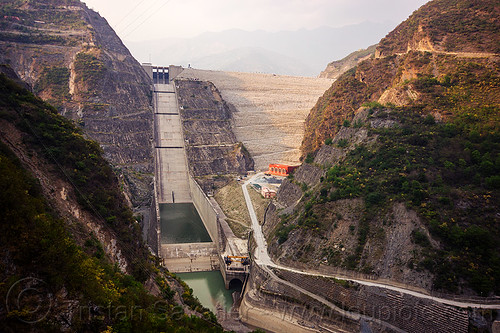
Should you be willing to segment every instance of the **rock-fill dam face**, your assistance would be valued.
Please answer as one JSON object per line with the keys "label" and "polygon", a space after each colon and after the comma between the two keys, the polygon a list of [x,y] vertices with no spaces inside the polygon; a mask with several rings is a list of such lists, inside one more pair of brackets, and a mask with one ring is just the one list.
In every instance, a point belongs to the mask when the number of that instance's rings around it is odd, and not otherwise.
{"label": "rock-fill dam face", "polygon": [[332,79],[282,76],[267,74],[245,73],[185,69],[177,78],[212,82],[220,92],[223,99],[229,106],[232,114],[233,130],[237,140],[243,143],[250,153],[255,163],[255,170],[267,170],[269,163],[277,163],[294,165],[299,164],[300,153],[299,148],[303,140],[305,119],[318,99],[333,83]]}

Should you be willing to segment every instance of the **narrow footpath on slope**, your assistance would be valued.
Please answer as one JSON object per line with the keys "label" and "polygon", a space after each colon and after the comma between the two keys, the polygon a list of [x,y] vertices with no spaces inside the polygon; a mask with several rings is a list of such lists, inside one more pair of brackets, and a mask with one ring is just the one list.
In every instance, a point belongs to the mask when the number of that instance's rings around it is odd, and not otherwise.
{"label": "narrow footpath on slope", "polygon": [[469,307],[487,309],[500,309],[500,304],[484,304],[458,301],[436,297],[420,292],[384,283],[357,279],[347,278],[344,276],[327,274],[311,271],[304,271],[274,263],[271,259],[268,253],[266,240],[259,223],[252,203],[248,191],[247,186],[255,179],[263,175],[263,173],[258,173],[246,180],[242,187],[244,196],[251,220],[251,224],[255,241],[257,245],[254,254],[255,263],[274,275],[273,276],[287,285],[296,289],[330,306],[329,302],[317,295],[311,293],[298,286],[277,277],[269,268],[275,268],[289,271],[295,273],[312,276],[317,276],[355,282],[362,285],[378,287],[399,292],[413,296],[434,301],[445,304],[463,308]]}

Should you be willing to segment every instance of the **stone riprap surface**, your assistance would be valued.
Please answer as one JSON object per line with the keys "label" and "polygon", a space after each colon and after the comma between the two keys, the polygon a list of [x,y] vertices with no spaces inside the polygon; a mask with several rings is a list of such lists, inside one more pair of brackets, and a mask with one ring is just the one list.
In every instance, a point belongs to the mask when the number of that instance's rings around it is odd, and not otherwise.
{"label": "stone riprap surface", "polygon": [[244,73],[185,69],[178,77],[212,82],[220,92],[224,101],[230,105],[234,124],[233,129],[237,140],[242,142],[254,159],[256,170],[266,170],[269,163],[299,164],[300,153],[299,148],[303,139],[305,118],[318,99],[331,85],[334,80],[320,78],[281,76],[269,74]]}

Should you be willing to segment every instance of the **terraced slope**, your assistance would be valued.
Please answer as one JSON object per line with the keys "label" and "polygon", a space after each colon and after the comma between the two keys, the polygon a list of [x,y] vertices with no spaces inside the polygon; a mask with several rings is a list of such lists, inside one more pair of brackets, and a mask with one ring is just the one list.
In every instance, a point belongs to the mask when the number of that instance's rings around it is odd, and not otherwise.
{"label": "terraced slope", "polygon": [[125,193],[137,213],[149,205],[150,199],[153,164],[151,147],[153,119],[150,102],[150,80],[140,65],[133,57],[104,18],[90,9],[82,2],[74,0],[69,1],[55,0],[23,1],[0,0],[0,64],[7,64],[30,86],[35,94],[56,107],[59,113],[79,125],[88,137],[98,142],[103,150],[105,158],[112,163],[122,182]]}
{"label": "terraced slope", "polygon": [[329,88],[333,81],[328,79],[282,76],[267,74],[243,73],[186,69],[178,77],[210,81],[217,87],[225,101],[233,107],[234,132],[238,141],[242,142],[251,154],[255,162],[255,170],[266,170],[269,163],[275,163],[298,164],[300,156],[299,148],[304,134],[304,122],[310,110],[320,96]]}

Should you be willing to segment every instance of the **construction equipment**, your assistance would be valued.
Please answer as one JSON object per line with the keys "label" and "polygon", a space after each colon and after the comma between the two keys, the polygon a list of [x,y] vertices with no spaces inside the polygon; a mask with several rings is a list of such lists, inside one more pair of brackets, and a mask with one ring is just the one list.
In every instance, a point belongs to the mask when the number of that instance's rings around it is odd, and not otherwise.
{"label": "construction equipment", "polygon": [[224,258],[224,262],[225,262],[227,266],[229,266],[234,262],[238,262],[245,266],[250,264],[250,260],[248,256],[225,256]]}

